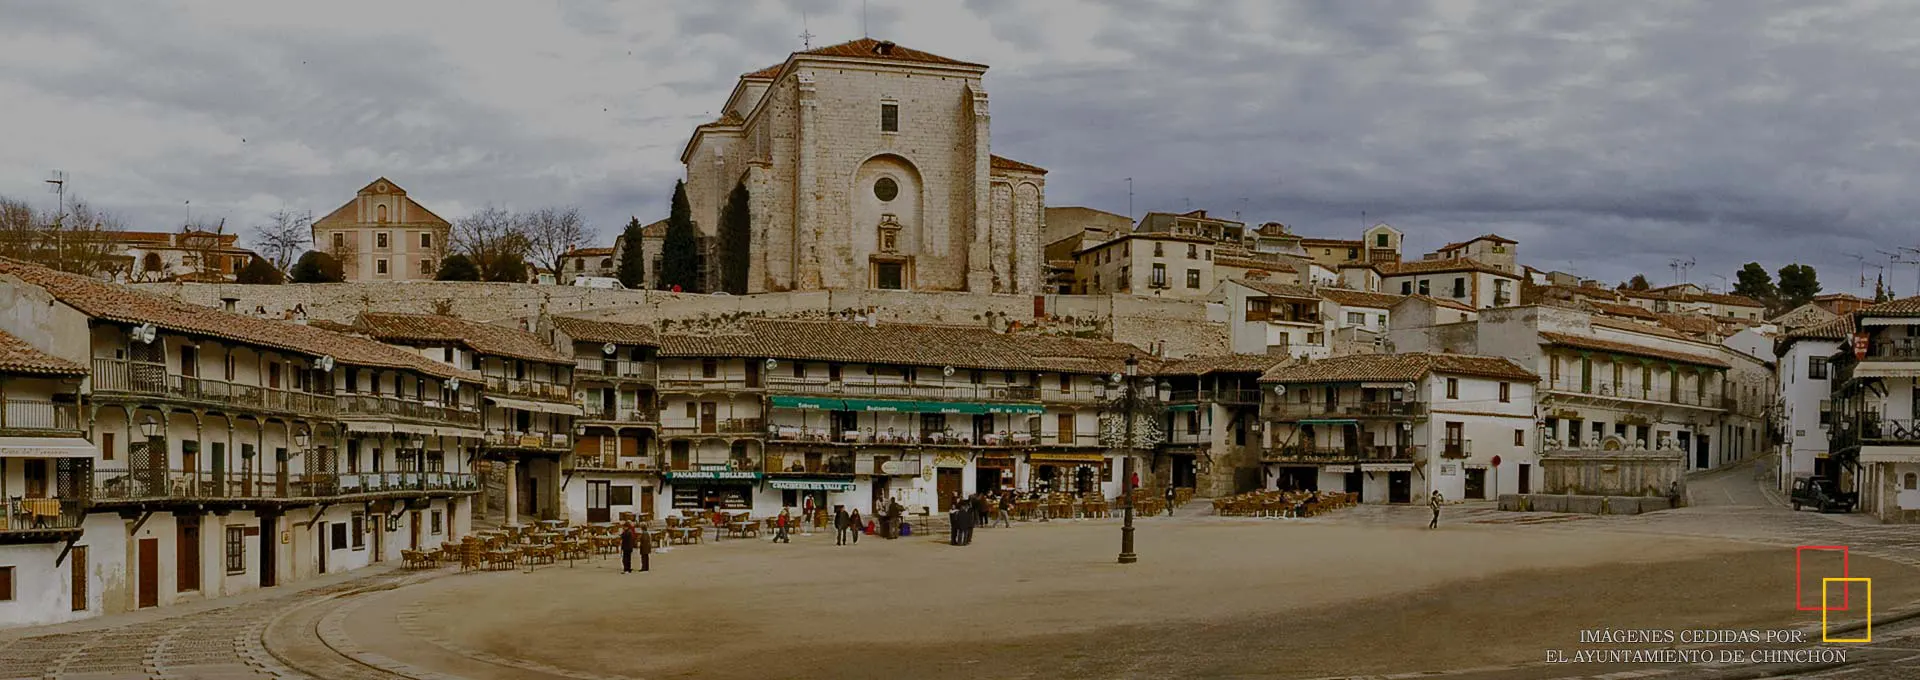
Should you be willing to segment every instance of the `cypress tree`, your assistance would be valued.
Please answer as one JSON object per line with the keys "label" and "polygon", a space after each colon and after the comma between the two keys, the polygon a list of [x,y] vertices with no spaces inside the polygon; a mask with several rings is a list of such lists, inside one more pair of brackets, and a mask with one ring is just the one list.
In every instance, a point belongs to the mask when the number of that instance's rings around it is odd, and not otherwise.
{"label": "cypress tree", "polygon": [[663,242],[662,263],[660,274],[660,285],[666,289],[678,285],[684,292],[701,292],[702,288],[699,279],[699,258],[698,235],[693,223],[683,181],[677,181],[673,195],[667,229]]}
{"label": "cypress tree", "polygon": [[616,272],[616,276],[623,286],[632,289],[644,288],[645,281],[645,268],[642,228],[636,217],[631,217],[621,236],[622,249]]}

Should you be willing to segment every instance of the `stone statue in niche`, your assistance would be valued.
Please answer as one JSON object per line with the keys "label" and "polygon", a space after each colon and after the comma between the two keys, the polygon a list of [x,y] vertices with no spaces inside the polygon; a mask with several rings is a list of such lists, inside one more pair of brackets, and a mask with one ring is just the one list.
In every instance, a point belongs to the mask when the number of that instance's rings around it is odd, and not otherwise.
{"label": "stone statue in niche", "polygon": [[878,243],[880,252],[889,254],[898,252],[898,237],[902,228],[894,214],[883,214],[878,227]]}

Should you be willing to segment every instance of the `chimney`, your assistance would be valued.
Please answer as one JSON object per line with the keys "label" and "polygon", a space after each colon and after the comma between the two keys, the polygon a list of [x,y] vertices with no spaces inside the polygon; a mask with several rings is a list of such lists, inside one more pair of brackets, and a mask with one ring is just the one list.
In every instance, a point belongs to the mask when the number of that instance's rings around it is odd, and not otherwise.
{"label": "chimney", "polygon": [[891,55],[895,46],[892,41],[879,41],[874,47],[874,51],[878,54],[885,55]]}

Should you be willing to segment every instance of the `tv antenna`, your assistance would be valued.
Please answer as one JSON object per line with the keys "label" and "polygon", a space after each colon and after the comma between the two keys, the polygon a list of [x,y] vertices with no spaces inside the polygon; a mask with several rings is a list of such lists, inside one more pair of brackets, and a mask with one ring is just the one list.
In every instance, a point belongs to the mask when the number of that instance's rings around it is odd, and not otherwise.
{"label": "tv antenna", "polygon": [[[1879,249],[1875,252],[1887,257],[1887,264],[1882,267],[1883,281],[1885,269],[1900,264],[1914,264],[1920,267],[1920,260],[1907,260],[1901,253]],[[1891,283],[1885,284],[1886,291],[1890,296],[1893,292],[1893,287]]]}
{"label": "tv antenna", "polygon": [[803,50],[810,50],[810,39],[816,35],[810,33],[808,26],[807,15],[803,11],[803,31],[799,36],[803,42]]}
{"label": "tv antenna", "polygon": [[1133,201],[1134,195],[1133,178],[1127,177],[1125,179],[1127,186],[1128,215],[1130,222],[1130,231],[1132,230],[1131,223],[1134,217],[1134,210]]}
{"label": "tv antenna", "polygon": [[1897,249],[1910,256],[1905,261],[1916,266],[1916,295],[1920,295],[1920,248],[1914,248],[1901,246]]}
{"label": "tv antenna", "polygon": [[55,224],[60,226],[63,222],[65,212],[64,191],[67,180],[67,172],[60,170],[52,170],[50,174],[50,178],[44,181],[49,185],[49,191],[57,195],[58,206],[55,216]]}
{"label": "tv antenna", "polygon": [[1718,273],[1714,273],[1711,275],[1720,280],[1723,293],[1730,293],[1731,289],[1729,286],[1727,277]]}
{"label": "tv antenna", "polygon": [[1669,264],[1670,268],[1674,271],[1675,279],[1675,286],[1689,282],[1687,274],[1691,268],[1695,266],[1696,260],[1690,256],[1684,260],[1676,258],[1671,260]]}
{"label": "tv antenna", "polygon": [[1858,287],[1863,288],[1866,284],[1864,273],[1865,266],[1864,264],[1866,259],[1863,255],[1855,253],[1847,252],[1842,255],[1855,259],[1859,266],[1858,281]]}

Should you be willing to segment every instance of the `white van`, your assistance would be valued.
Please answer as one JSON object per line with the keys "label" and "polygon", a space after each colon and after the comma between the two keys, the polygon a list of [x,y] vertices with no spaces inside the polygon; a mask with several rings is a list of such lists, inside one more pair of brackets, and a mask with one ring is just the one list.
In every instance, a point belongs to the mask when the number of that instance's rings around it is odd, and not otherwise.
{"label": "white van", "polygon": [[626,289],[617,278],[590,276],[576,276],[571,283],[572,286],[581,287],[613,289]]}

